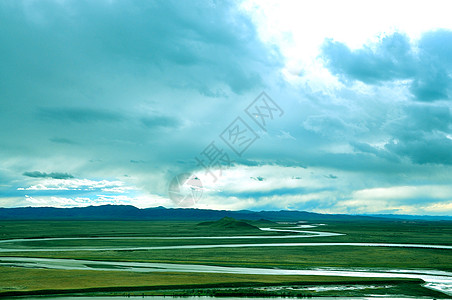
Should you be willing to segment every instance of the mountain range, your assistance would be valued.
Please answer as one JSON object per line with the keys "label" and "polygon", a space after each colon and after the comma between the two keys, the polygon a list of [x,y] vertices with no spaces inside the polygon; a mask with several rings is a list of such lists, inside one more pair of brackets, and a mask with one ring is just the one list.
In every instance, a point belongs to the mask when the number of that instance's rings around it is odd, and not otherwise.
{"label": "mountain range", "polygon": [[383,220],[392,219],[407,220],[452,221],[452,217],[448,216],[423,216],[401,215],[357,215],[335,214],[322,214],[303,211],[288,210],[272,211],[257,211],[243,210],[235,211],[188,208],[173,208],[157,207],[141,209],[128,205],[103,205],[101,206],[93,206],[74,208],[32,207],[6,208],[0,208],[0,220],[139,220],[143,221],[150,220],[190,220],[201,221],[217,220],[226,217],[238,219],[255,220],[263,219],[279,221],[296,221],[303,220],[310,221],[335,220],[339,221],[354,220]]}

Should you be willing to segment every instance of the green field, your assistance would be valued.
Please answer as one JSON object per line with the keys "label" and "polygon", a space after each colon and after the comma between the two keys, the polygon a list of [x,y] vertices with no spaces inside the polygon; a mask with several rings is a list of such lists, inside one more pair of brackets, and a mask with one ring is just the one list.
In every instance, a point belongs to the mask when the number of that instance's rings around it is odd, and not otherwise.
{"label": "green field", "polygon": [[[0,264],[0,295],[31,293],[44,294],[63,292],[78,293],[82,292],[96,295],[130,293],[153,295],[221,295],[300,296],[361,296],[371,294],[385,294],[447,298],[444,294],[424,288],[417,279],[359,278],[327,276],[214,274],[200,273],[145,273],[81,270],[34,269]],[[419,269],[452,271],[452,250],[433,249],[341,246],[317,246],[313,247],[253,247],[233,248],[146,250],[59,251],[27,252],[4,252],[1,256],[9,256],[78,259],[100,261],[117,261],[192,264],[223,266],[273,268],[301,270],[318,267],[404,269]],[[329,222],[325,225],[306,230],[332,232],[345,234],[340,236],[280,239],[176,239],[172,240],[156,239],[144,239],[60,240],[24,241],[0,246],[21,249],[47,248],[52,249],[78,247],[138,247],[184,245],[251,243],[310,243],[314,242],[393,243],[452,245],[452,222],[375,221],[360,222]],[[159,237],[275,235],[294,234],[261,231],[256,227],[294,227],[288,224],[274,224],[263,221],[242,223],[232,220],[201,224],[194,222],[72,221],[0,221],[0,236],[1,240],[25,238],[74,237]],[[280,288],[268,290],[258,289],[262,284],[279,286],[328,285],[377,285],[371,289],[363,288],[340,291],[314,292],[306,288],[294,289]]]}

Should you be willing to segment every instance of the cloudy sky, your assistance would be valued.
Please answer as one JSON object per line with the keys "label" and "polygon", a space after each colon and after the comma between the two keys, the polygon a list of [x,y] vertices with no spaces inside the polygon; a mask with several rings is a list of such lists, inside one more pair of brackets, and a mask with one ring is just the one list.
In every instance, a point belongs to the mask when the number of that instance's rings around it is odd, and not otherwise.
{"label": "cloudy sky", "polygon": [[160,206],[171,207],[188,206],[167,193],[178,174],[192,174],[191,180],[182,187],[199,191],[190,205],[197,208],[269,210],[293,209],[327,213],[378,213],[452,215],[452,6],[446,1],[397,1],[313,1],[310,5],[300,1],[97,1],[63,0],[29,1],[5,0],[0,2],[0,207],[45,206],[67,207],[110,204],[130,204],[141,208]]}

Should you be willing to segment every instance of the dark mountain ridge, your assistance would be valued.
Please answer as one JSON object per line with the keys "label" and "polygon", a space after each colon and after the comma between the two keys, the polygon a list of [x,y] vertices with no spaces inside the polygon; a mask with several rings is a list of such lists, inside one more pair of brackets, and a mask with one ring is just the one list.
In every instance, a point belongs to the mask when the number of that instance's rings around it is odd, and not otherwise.
{"label": "dark mountain ridge", "polygon": [[[390,216],[383,216],[375,215],[369,216],[334,214],[321,214],[302,211],[290,211],[286,210],[274,211],[256,211],[244,210],[236,211],[216,210],[189,208],[171,208],[157,207],[141,209],[128,205],[104,205],[100,206],[92,206],[76,208],[32,207],[6,208],[0,208],[0,220],[135,220],[139,221],[156,220],[185,220],[202,221],[217,220],[226,217],[237,219],[256,220],[264,219],[272,221],[325,220],[335,220],[339,221],[356,220],[388,220]],[[394,215],[389,219],[406,219],[407,216]],[[434,217],[434,220],[450,220],[452,217]],[[419,219],[425,219],[425,216],[419,216]],[[409,219],[416,219],[415,215]]]}

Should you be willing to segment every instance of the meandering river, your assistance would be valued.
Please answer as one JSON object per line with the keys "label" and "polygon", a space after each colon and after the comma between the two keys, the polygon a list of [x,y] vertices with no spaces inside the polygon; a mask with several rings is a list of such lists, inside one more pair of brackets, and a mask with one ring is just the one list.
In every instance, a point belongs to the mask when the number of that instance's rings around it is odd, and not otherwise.
{"label": "meandering river", "polygon": [[[133,272],[189,272],[269,275],[304,275],[327,276],[362,277],[375,278],[411,278],[424,280],[426,287],[452,295],[452,272],[428,270],[392,270],[357,268],[315,268],[299,270],[281,269],[251,268],[231,267],[204,265],[182,264],[168,264],[160,263],[96,261],[68,259],[61,259],[26,257],[7,257],[0,257],[0,266],[22,267],[29,268],[43,268],[73,270],[124,271]],[[58,247],[36,248],[31,246],[33,242],[42,241],[85,240],[117,240],[150,239],[173,240],[218,239],[283,239],[337,236],[342,234],[329,232],[307,231],[290,229],[261,228],[261,230],[270,231],[298,233],[294,235],[268,236],[238,236],[216,237],[104,237],[60,238],[13,239],[0,241],[0,252],[5,253],[10,252],[89,251],[122,250],[160,250],[183,249],[227,248],[246,247],[302,247],[325,246],[350,246],[383,247],[426,248],[452,250],[452,246],[444,245],[409,244],[373,243],[246,243],[224,244],[196,245],[155,246],[147,247],[68,247],[64,248]],[[11,248],[15,243],[32,242],[24,248]]]}

